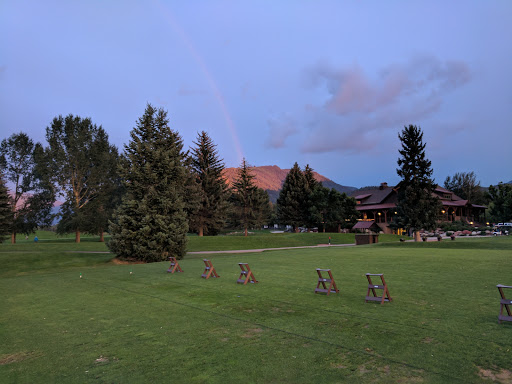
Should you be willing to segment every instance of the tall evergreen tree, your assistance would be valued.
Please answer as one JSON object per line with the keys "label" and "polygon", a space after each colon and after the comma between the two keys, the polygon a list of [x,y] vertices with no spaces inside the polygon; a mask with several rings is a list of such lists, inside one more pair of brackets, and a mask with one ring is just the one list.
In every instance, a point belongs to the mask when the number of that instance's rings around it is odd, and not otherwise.
{"label": "tall evergreen tree", "polygon": [[80,242],[81,229],[87,226],[86,206],[104,192],[103,188],[109,182],[110,170],[112,163],[109,159],[117,156],[117,149],[108,143],[108,136],[101,126],[94,125],[89,117],[84,119],[70,114],[64,118],[60,116],[54,119],[51,126],[46,128],[46,137],[49,144],[48,152],[49,160],[49,167],[52,173],[54,181],[66,200],[61,212],[62,218],[58,227],[59,232],[75,231],[75,242]]}
{"label": "tall evergreen tree", "polygon": [[306,220],[307,194],[306,190],[307,181],[303,173],[296,162],[290,170],[285,179],[277,201],[277,212],[279,221],[283,224],[292,225],[295,232],[298,232],[300,226],[305,224]]}
{"label": "tall evergreen tree", "polygon": [[436,185],[432,179],[433,171],[431,167],[431,162],[426,158],[425,151],[426,144],[423,143],[423,133],[420,128],[413,125],[408,125],[398,136],[401,142],[402,147],[399,151],[400,156],[397,162],[398,164],[397,173],[402,179],[398,186],[398,198],[396,222],[394,226],[414,231],[415,242],[420,240],[419,229],[431,229],[435,228],[438,216],[441,208],[440,201],[434,195]]}
{"label": "tall evergreen tree", "polygon": [[16,233],[28,234],[34,232],[37,227],[48,222],[50,214],[55,198],[47,178],[47,174],[45,164],[41,164],[43,157],[41,157],[42,147],[39,143],[35,144],[26,133],[12,134],[9,138],[2,140],[0,147],[0,163],[5,172],[6,179],[13,185],[12,202],[11,242],[16,243]]}
{"label": "tall evergreen tree", "polygon": [[178,132],[170,129],[166,110],[153,108],[149,103],[144,113],[130,133],[131,139],[124,149],[125,153],[119,169],[125,190],[121,204],[115,213],[110,225],[111,239],[107,246],[119,257],[142,260],[148,262],[165,261],[170,255],[181,259],[185,254],[187,241],[188,221],[184,196],[187,182],[186,154],[183,150],[183,142]]}
{"label": "tall evergreen tree", "polygon": [[198,135],[195,147],[191,148],[191,166],[193,174],[200,190],[200,200],[198,208],[190,217],[190,227],[201,236],[206,235],[215,235],[224,227],[227,216],[227,209],[228,205],[227,201],[229,197],[227,184],[223,176],[223,172],[225,168],[223,161],[219,156],[216,146],[206,132],[202,131]]}
{"label": "tall evergreen tree", "polygon": [[0,243],[2,243],[6,236],[6,235],[10,234],[12,225],[13,217],[13,212],[10,203],[10,199],[7,188],[4,181],[2,173],[0,171]]}
{"label": "tall evergreen tree", "polygon": [[233,181],[231,201],[233,206],[233,219],[234,223],[239,224],[244,228],[244,235],[248,236],[248,228],[256,226],[264,225],[270,217],[271,211],[270,201],[268,195],[263,189],[259,188],[255,185],[253,180],[255,176],[250,172],[250,167],[244,158],[237,172],[237,178]]}
{"label": "tall evergreen tree", "polygon": [[322,186],[322,183],[317,181],[314,176],[313,169],[307,164],[303,172],[305,180],[304,191],[305,196],[306,196],[303,215],[304,219],[304,223],[308,229],[308,233],[311,228],[323,222],[323,217],[327,208],[327,198],[329,191],[329,189]]}

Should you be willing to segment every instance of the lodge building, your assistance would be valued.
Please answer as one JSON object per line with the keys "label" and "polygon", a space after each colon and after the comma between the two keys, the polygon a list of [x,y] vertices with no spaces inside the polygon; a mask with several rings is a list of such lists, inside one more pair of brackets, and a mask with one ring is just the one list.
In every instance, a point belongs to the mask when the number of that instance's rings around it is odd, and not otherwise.
{"label": "lodge building", "polygon": [[[352,196],[357,200],[356,210],[360,213],[362,221],[373,221],[385,233],[394,233],[394,230],[389,226],[396,215],[396,209],[398,198],[398,187],[390,187],[385,183],[381,183],[380,188],[357,191]],[[445,222],[462,221],[472,225],[485,222],[485,206],[473,204],[467,200],[463,200],[452,192],[441,187],[437,186],[433,194],[438,197],[442,204],[442,208],[439,214],[439,221]]]}

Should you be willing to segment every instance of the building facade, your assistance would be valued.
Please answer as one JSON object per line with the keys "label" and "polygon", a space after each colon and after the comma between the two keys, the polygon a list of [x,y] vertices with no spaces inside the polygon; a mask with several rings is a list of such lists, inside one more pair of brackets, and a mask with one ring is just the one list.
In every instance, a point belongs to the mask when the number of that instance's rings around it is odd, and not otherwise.
{"label": "building facade", "polygon": [[[396,209],[398,198],[398,191],[397,187],[389,187],[386,183],[382,183],[379,188],[361,191],[357,191],[352,195],[356,200],[357,204],[356,209],[360,213],[362,221],[374,221],[381,229],[385,233],[397,233],[390,226],[397,214]],[[463,200],[452,192],[441,187],[437,186],[433,194],[442,202],[442,208],[439,214],[439,222],[445,222],[462,221],[472,225],[477,225],[485,222],[485,206],[473,204],[467,200]]]}

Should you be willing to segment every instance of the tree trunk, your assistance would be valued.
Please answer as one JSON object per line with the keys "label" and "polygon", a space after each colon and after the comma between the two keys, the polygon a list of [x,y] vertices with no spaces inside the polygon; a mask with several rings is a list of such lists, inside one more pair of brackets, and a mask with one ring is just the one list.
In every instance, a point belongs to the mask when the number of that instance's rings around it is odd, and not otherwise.
{"label": "tree trunk", "polygon": [[295,233],[299,233],[299,227],[295,227],[294,230]]}
{"label": "tree trunk", "polygon": [[80,243],[80,231],[81,230],[77,229],[75,235],[75,241],[76,243]]}
{"label": "tree trunk", "polygon": [[203,226],[201,225],[200,224],[199,229],[198,236],[201,237],[203,237]]}
{"label": "tree trunk", "polygon": [[248,230],[246,226],[244,229],[244,236],[247,237],[248,235]]}
{"label": "tree trunk", "polygon": [[420,232],[418,231],[414,231],[413,237],[414,235],[414,241],[417,242],[421,241],[421,239]]}
{"label": "tree trunk", "polygon": [[16,232],[12,232],[11,235],[11,244],[15,244],[16,242]]}
{"label": "tree trunk", "polygon": [[338,233],[341,233],[341,224],[338,224]]}
{"label": "tree trunk", "polygon": [[100,240],[98,241],[103,242],[104,242],[104,233],[103,229],[100,229]]}

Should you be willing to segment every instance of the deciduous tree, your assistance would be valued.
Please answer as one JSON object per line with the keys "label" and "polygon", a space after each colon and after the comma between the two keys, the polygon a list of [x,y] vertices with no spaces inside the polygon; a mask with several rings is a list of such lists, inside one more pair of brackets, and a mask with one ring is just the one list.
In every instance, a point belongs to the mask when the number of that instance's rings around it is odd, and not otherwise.
{"label": "deciduous tree", "polygon": [[509,222],[512,218],[512,185],[500,182],[497,186],[491,185],[489,186],[488,195],[490,200],[489,213],[493,221],[497,223],[500,222]]}
{"label": "deciduous tree", "polygon": [[8,194],[8,191],[3,178],[3,175],[0,171],[0,243],[2,243],[6,236],[6,235],[10,234],[13,217],[12,209],[10,203],[10,198]]}
{"label": "deciduous tree", "polygon": [[436,185],[432,178],[433,172],[430,161],[426,158],[425,150],[426,144],[423,143],[423,134],[422,129],[410,124],[409,126],[404,128],[398,136],[401,142],[402,149],[399,150],[399,155],[397,173],[401,178],[399,185],[398,194],[397,214],[395,226],[414,231],[416,241],[420,241],[419,229],[430,229],[435,228],[438,215],[440,211],[440,203],[437,197],[433,195]]}
{"label": "deciduous tree", "polygon": [[472,171],[467,173],[465,172],[458,172],[453,175],[453,177],[447,176],[444,182],[444,187],[463,199],[475,204],[484,204],[484,195],[480,186],[480,182],[477,181],[475,173]]}
{"label": "deciduous tree", "polygon": [[162,109],[156,109],[148,103],[144,113],[130,133],[131,139],[124,149],[124,155],[119,169],[125,190],[121,204],[115,212],[110,225],[111,239],[107,246],[120,258],[141,260],[149,262],[164,261],[171,255],[180,259],[185,255],[187,241],[188,221],[186,211],[185,195],[187,179],[186,154],[183,150],[183,143],[180,135],[169,127],[167,112]]}
{"label": "deciduous tree", "polygon": [[81,229],[86,227],[91,223],[87,223],[86,206],[106,192],[104,188],[110,181],[112,164],[117,155],[117,149],[108,143],[108,136],[101,126],[94,125],[89,117],[84,119],[70,114],[64,118],[60,116],[54,119],[50,127],[46,128],[46,137],[49,144],[48,152],[49,156],[49,166],[55,183],[66,200],[62,212],[62,218],[58,228],[60,232],[76,231],[75,241],[80,243],[80,235]]}
{"label": "deciduous tree", "polygon": [[356,209],[356,200],[353,198],[348,196],[344,193],[341,193],[334,189],[329,190],[326,213],[324,217],[327,226],[336,228],[339,233],[342,228],[351,228],[354,224],[359,216],[359,215]]}
{"label": "deciduous tree", "polygon": [[48,180],[48,175],[44,161],[44,152],[40,143],[34,144],[27,134],[22,132],[12,135],[0,143],[0,164],[4,170],[6,179],[13,186],[11,207],[12,211],[12,219],[10,223],[11,233],[11,242],[16,243],[16,233],[28,234],[34,232],[38,226],[50,222],[51,209],[55,200],[53,191]]}

